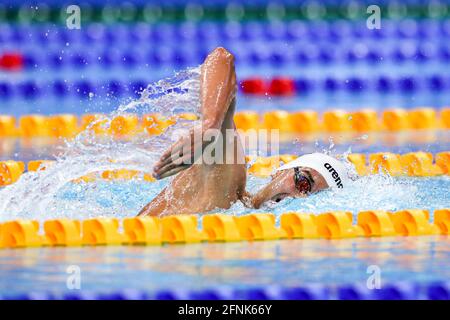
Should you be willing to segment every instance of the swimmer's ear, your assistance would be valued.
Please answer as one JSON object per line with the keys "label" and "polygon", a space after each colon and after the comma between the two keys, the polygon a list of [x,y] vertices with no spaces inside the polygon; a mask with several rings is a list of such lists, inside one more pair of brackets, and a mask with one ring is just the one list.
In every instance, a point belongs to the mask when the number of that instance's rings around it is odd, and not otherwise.
{"label": "swimmer's ear", "polygon": [[173,169],[169,170],[165,172],[159,176],[155,176],[155,178],[159,180],[169,177],[178,173],[190,167],[190,165],[180,165]]}

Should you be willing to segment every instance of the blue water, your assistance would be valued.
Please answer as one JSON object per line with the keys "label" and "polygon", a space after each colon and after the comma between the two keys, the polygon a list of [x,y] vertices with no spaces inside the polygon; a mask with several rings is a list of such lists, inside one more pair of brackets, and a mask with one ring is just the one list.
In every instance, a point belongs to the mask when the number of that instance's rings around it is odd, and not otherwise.
{"label": "blue water", "polygon": [[[238,80],[257,75],[267,80],[274,76],[290,76],[308,83],[307,90],[294,97],[284,98],[238,96],[237,109],[263,112],[275,109],[291,111],[313,109],[319,112],[332,108],[343,108],[350,111],[368,107],[380,110],[391,107],[447,106],[450,99],[448,20],[402,21],[383,19],[383,28],[376,33],[365,28],[365,21],[309,22],[283,25],[290,32],[278,33],[276,26],[259,23],[241,24],[242,32],[233,37],[235,25],[222,23],[142,26],[111,25],[104,28],[114,40],[96,39],[96,29],[85,25],[79,33],[50,25],[0,26],[0,50],[22,51],[29,59],[23,72],[0,72],[0,113],[18,116],[29,113],[55,114],[62,113],[110,112],[136,95],[132,88],[137,84],[145,84],[172,75],[174,71],[199,64],[207,52],[219,44],[235,53]],[[339,285],[349,283],[365,286],[368,277],[367,268],[373,265],[380,267],[382,285],[397,282],[431,283],[450,280],[450,241],[448,237],[419,237],[363,238],[343,240],[297,240],[143,247],[137,246],[107,247],[0,249],[0,298],[28,292],[53,292],[57,297],[74,291],[67,289],[68,267],[75,266],[81,270],[81,291],[86,292],[108,292],[125,289],[140,289],[151,292],[166,289],[186,290],[212,287],[241,288],[280,286],[292,287],[307,284]],[[357,211],[378,209],[392,211],[414,208],[433,210],[450,206],[450,176],[424,178],[377,176],[361,177],[342,192],[326,191],[301,199],[286,199],[277,204],[270,203],[258,210],[250,210],[237,203],[225,213],[240,215],[252,212],[273,212],[277,217],[288,211],[315,213],[336,210]],[[100,181],[84,184],[67,183],[56,196],[56,206],[46,216],[28,212],[22,218],[42,220],[66,217],[77,219],[104,216],[123,218],[133,216],[167,184],[168,180],[151,183],[139,180],[128,181]],[[284,137],[279,153],[299,154],[331,149],[336,153],[353,152],[357,153],[426,151],[434,153],[450,150],[450,130],[394,133],[343,134],[322,134]],[[62,142],[45,139],[20,139],[0,138],[0,160],[18,160],[53,159],[61,150]],[[247,187],[250,192],[256,192],[268,179],[249,177]],[[376,82],[384,77],[393,78],[391,91],[379,90]],[[356,91],[346,84],[349,79],[360,81],[364,88]],[[328,78],[340,85],[336,90],[327,89],[323,84]],[[55,89],[64,79],[70,88],[62,93]],[[412,86],[401,88],[402,77],[411,77]],[[112,58],[112,63],[97,62],[98,56]],[[9,220],[8,213],[0,213],[0,221]],[[441,88],[429,86],[437,78]],[[191,38],[188,32],[193,26],[195,31]],[[151,30],[146,36],[142,28]],[[126,56],[135,62],[122,60]],[[25,37],[14,37],[15,32]]]}
{"label": "blue water", "polygon": [[[381,286],[401,282],[430,283],[436,281],[447,281],[450,277],[448,264],[450,260],[449,237],[418,237],[366,238],[342,240],[295,240],[233,243],[156,246],[142,247],[138,246],[67,248],[50,248],[7,250],[0,250],[0,296],[7,297],[34,292],[49,292],[60,298],[63,294],[86,293],[109,293],[117,290],[132,289],[144,290],[150,293],[160,290],[172,289],[180,292],[218,287],[237,289],[280,286],[293,287],[308,284],[326,284],[330,286],[341,284],[352,284],[366,287],[369,266],[377,266],[381,273]],[[69,290],[67,284],[70,274],[68,270],[75,267],[80,271],[81,290]]]}
{"label": "blue water", "polygon": [[[0,298],[14,297],[26,293],[49,293],[58,299],[71,294],[82,294],[86,297],[95,298],[98,293],[108,294],[117,290],[142,290],[152,295],[162,290],[174,290],[181,297],[186,297],[187,291],[214,288],[225,290],[257,288],[290,287],[309,285],[325,285],[330,287],[347,284],[357,285],[365,288],[369,275],[368,268],[375,265],[381,272],[381,286],[396,283],[428,284],[449,279],[450,241],[447,236],[364,238],[340,240],[291,240],[277,241],[159,246],[84,247],[80,248],[48,248],[0,249]],[[277,204],[269,204],[259,210],[248,210],[238,203],[225,212],[238,215],[254,212],[272,212],[277,216],[288,211],[319,213],[332,210],[344,210],[354,212],[377,209],[392,211],[411,208],[436,209],[450,206],[450,177],[414,178],[410,177],[392,178],[388,176],[379,175],[363,177],[343,192],[326,191],[301,199],[286,199]],[[58,217],[67,217],[79,219],[102,216],[123,217],[133,216],[167,184],[167,180],[150,183],[139,180],[128,181],[100,181],[84,184],[68,184],[57,194],[59,208],[57,215],[37,216],[30,213],[27,218],[42,220]],[[67,289],[68,269],[75,267],[80,270],[81,290]],[[254,192],[271,178],[263,179],[250,176],[248,182],[248,190]],[[22,156],[28,152],[18,143],[17,149]],[[417,145],[419,150],[425,146]]]}
{"label": "blue water", "polygon": [[[436,209],[450,207],[450,176],[424,178],[402,177],[394,178],[382,175],[362,177],[353,183],[350,188],[340,192],[325,191],[303,199],[286,199],[276,205],[269,203],[257,211],[262,212],[272,212],[277,215],[289,211],[319,213],[332,210],[344,210],[354,212],[378,209],[392,211],[411,208]],[[68,183],[58,193],[51,210],[44,216],[30,211],[20,216],[24,218],[42,220],[53,218],[67,217],[77,219],[100,216],[126,217],[135,215],[143,206],[154,198],[168,183],[169,179],[150,183],[143,180],[141,175],[134,180],[128,181],[106,181],[101,179],[90,183]],[[434,153],[450,150],[450,137],[448,131],[434,132],[421,131],[397,134],[355,134],[348,137],[340,137],[338,133],[333,139],[301,136],[295,138],[287,137],[280,147],[280,154],[301,154],[326,150],[330,150],[334,153],[354,152],[371,153],[383,151],[402,153],[417,151],[426,151]],[[39,159],[52,159],[58,153],[61,144],[49,139],[18,140],[12,139],[0,139],[0,146],[3,150],[0,159],[13,159],[25,161]],[[270,180],[248,175],[247,189],[253,193]],[[245,208],[239,201],[226,213],[243,214],[256,211]],[[0,217],[0,221],[18,217],[2,213]],[[419,144],[420,140],[429,142]]]}
{"label": "blue water", "polygon": [[[286,199],[278,203],[269,203],[258,210],[245,208],[239,201],[228,210],[217,210],[217,212],[224,212],[237,215],[256,212],[271,212],[277,215],[290,211],[295,211],[309,213],[318,213],[337,210],[343,210],[355,213],[365,210],[384,210],[393,211],[405,209],[418,208],[431,210],[445,208],[450,206],[450,177],[446,176],[430,178],[394,178],[378,175],[379,176],[363,177],[352,184],[348,190],[336,192],[332,191],[325,191],[306,198],[294,198]],[[167,181],[153,183],[133,181],[113,182],[95,182],[85,185],[69,184],[57,195],[61,208],[67,208],[65,213],[62,209],[59,215],[80,218],[91,216],[90,212],[101,211],[107,216],[122,217],[134,216],[145,204],[149,202],[167,185]],[[250,176],[246,187],[250,192],[254,192],[270,180]],[[82,206],[86,207],[83,212],[79,212]],[[32,219],[41,218],[33,215]]]}

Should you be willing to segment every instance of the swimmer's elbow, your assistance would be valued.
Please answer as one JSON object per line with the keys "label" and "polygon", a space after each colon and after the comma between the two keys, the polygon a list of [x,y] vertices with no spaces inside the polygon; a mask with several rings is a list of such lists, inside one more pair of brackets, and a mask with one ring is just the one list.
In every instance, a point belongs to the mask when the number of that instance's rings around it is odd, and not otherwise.
{"label": "swimmer's elbow", "polygon": [[233,64],[234,62],[234,57],[232,53],[231,53],[226,49],[222,47],[217,47],[217,48],[213,50],[209,56],[225,64]]}

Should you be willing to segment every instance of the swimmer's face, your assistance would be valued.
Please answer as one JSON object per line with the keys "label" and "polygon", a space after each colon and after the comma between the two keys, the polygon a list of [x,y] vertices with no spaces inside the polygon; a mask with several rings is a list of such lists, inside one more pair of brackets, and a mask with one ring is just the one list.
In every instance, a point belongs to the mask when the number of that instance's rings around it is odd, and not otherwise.
{"label": "swimmer's face", "polygon": [[305,197],[312,193],[315,193],[328,188],[328,184],[320,173],[313,169],[304,167],[300,167],[295,170],[294,168],[286,170],[278,171],[272,176],[272,180],[255,195],[252,200],[254,208],[259,208],[265,201],[273,201],[278,202],[287,197]]}

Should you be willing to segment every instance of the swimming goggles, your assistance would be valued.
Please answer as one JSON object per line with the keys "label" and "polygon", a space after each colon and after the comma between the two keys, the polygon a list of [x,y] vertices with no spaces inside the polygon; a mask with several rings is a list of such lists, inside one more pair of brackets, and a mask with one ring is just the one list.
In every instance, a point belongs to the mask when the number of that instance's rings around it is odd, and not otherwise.
{"label": "swimming goggles", "polygon": [[294,170],[294,181],[296,189],[300,192],[306,194],[311,193],[312,189],[312,182],[310,178],[308,177],[303,173],[300,171],[299,167],[295,167]]}

